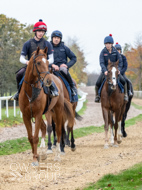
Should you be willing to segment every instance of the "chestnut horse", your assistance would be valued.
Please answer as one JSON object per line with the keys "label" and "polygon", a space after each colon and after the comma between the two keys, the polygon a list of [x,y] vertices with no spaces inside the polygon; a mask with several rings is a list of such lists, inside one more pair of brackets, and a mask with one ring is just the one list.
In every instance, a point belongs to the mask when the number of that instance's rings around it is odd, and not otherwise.
{"label": "chestnut horse", "polygon": [[[64,150],[65,144],[66,142],[66,145],[70,146],[71,146],[71,150],[74,151],[75,151],[76,148],[75,145],[74,141],[75,143],[73,132],[73,124],[71,127],[67,125],[67,135],[64,127],[63,125],[62,128],[62,133],[60,145],[62,155],[63,153],[64,155]],[[56,122],[52,121],[52,126],[49,126],[49,128],[47,128],[48,136],[49,137],[51,136],[52,129],[53,130],[54,138],[54,142],[53,147],[56,147],[56,135],[55,130],[56,128],[55,123]],[[77,120],[81,120],[83,118],[78,114],[77,114],[75,110],[77,105],[77,102],[71,102],[74,116]],[[64,97],[69,101],[70,101],[70,99],[68,91],[62,79],[59,77],[60,81],[61,80],[63,88],[64,93]],[[47,153],[49,154],[53,153],[52,148],[51,138],[49,138],[48,139],[48,148]],[[71,134],[71,145],[70,145],[69,136],[70,132]],[[74,82],[77,88],[77,85],[74,79]]]}
{"label": "chestnut horse", "polygon": [[[114,145],[112,146],[118,147],[118,144],[116,143],[121,143],[121,122],[125,108],[126,103],[124,101],[124,93],[121,93],[117,83],[118,75],[118,67],[119,59],[118,61],[113,63],[108,60],[108,74],[106,80],[102,89],[101,96],[101,104],[104,121],[105,123],[104,127],[105,131],[105,143],[104,148],[109,148],[108,141],[108,135],[109,125],[111,125],[111,143]],[[113,138],[113,135],[113,115],[115,116],[115,120],[114,124],[115,134]],[[118,140],[117,137],[117,129],[118,131]],[[119,126],[119,131],[118,128],[118,124]]]}
{"label": "chestnut horse", "polygon": [[[43,113],[48,102],[48,109],[45,115],[49,125],[50,123],[49,119],[52,115],[56,122],[57,144],[56,155],[55,159],[59,159],[60,155],[60,143],[62,126],[68,117],[70,127],[74,124],[74,116],[72,110],[72,105],[68,101],[64,99],[63,89],[61,81],[55,76],[51,74],[48,69],[49,62],[47,60],[47,48],[41,51],[39,47],[35,51],[30,59],[29,63],[27,67],[24,80],[19,96],[19,103],[20,109],[23,115],[23,120],[27,130],[28,138],[32,148],[33,157],[33,161],[32,166],[38,166],[39,156],[37,153],[37,147],[39,140],[39,129],[41,129],[42,133],[41,147],[45,147],[46,126],[42,118]],[[52,98],[49,104],[49,95],[46,95],[43,90],[43,86],[49,86],[53,80],[58,89],[59,96]],[[33,136],[32,132],[32,126],[31,119],[35,117],[35,131]]]}

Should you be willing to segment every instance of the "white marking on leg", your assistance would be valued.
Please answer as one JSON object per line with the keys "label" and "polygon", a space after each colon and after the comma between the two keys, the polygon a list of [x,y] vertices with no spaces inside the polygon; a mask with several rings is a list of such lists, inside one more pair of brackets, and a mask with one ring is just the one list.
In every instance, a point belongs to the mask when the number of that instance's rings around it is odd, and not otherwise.
{"label": "white marking on leg", "polygon": [[112,146],[114,143],[114,139],[113,130],[114,129],[110,128],[110,133],[111,137],[110,135],[110,142]]}
{"label": "white marking on leg", "polygon": [[45,139],[43,137],[41,140],[40,148],[45,148]]}
{"label": "white marking on leg", "polygon": [[54,160],[56,161],[60,161],[60,143],[56,143],[58,144],[55,146],[57,146],[56,149],[56,155]]}
{"label": "white marking on leg", "polygon": [[122,134],[121,129],[121,121],[119,121],[118,124],[118,143],[121,143],[122,141],[122,137],[121,139]]}

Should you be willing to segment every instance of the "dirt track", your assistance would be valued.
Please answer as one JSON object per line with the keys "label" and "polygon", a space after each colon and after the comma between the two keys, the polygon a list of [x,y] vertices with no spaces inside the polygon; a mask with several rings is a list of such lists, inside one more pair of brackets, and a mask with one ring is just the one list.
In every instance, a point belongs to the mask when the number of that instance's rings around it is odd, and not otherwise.
{"label": "dirt track", "polygon": [[[31,151],[27,151],[23,153],[8,156],[4,156],[0,157],[0,189],[3,190],[49,190],[47,189],[56,190],[56,189],[65,190],[69,189],[72,190],[78,188],[82,189],[87,183],[96,181],[106,173],[116,173],[120,171],[124,170],[137,163],[142,161],[142,123],[137,123],[136,125],[131,127],[127,128],[128,137],[120,144],[118,148],[111,147],[108,149],[103,149],[104,141],[104,133],[96,134],[96,133],[82,138],[76,139],[76,144],[77,148],[75,152],[71,152],[70,148],[65,148],[66,155],[60,157],[62,158],[61,162],[53,162],[55,154],[51,155],[48,155],[48,157],[45,161],[41,161],[39,168],[32,168],[30,165],[32,161],[32,156]],[[98,120],[98,125],[104,124],[103,123],[100,107],[100,104],[96,104],[97,108],[96,112],[93,112],[93,116],[91,116],[92,103],[94,99],[93,91],[90,87],[88,90],[89,94],[88,99],[88,108],[85,113],[86,117],[88,114],[90,118],[85,120],[82,127],[85,126],[95,125],[95,115],[97,114],[96,120]],[[141,110],[137,110],[132,107],[128,118],[133,117],[141,113]]]}

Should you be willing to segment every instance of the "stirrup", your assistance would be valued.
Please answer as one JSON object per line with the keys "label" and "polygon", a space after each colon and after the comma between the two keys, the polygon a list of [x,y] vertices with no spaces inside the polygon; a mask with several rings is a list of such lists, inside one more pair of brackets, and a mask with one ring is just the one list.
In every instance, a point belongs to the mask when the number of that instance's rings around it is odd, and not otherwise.
{"label": "stirrup", "polygon": [[71,88],[72,95],[75,96],[76,94],[76,92],[74,88]]}
{"label": "stirrup", "polygon": [[133,94],[130,89],[128,92],[129,97],[132,97],[133,95]]}
{"label": "stirrup", "polygon": [[59,96],[59,93],[56,91],[51,91],[50,89],[50,96],[51,98]]}

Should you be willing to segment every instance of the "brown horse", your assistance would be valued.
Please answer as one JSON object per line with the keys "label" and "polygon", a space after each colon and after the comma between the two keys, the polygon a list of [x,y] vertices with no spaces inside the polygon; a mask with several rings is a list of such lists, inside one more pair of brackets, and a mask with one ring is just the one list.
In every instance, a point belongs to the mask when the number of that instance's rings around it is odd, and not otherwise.
{"label": "brown horse", "polygon": [[[118,75],[118,67],[119,59],[117,62],[113,63],[109,60],[108,63],[108,73],[107,78],[103,87],[101,94],[101,104],[103,116],[105,124],[104,126],[105,130],[105,143],[104,148],[108,148],[109,147],[108,142],[108,133],[109,125],[111,125],[111,143],[116,147],[118,146],[117,143],[121,143],[121,122],[125,108],[124,95],[124,93],[121,93],[117,83]],[[113,126],[113,115],[115,115],[115,124],[114,122],[115,134],[113,139],[113,130],[112,132]],[[118,126],[119,124],[118,139],[117,138],[117,134]]]}
{"label": "brown horse", "polygon": [[[62,126],[67,118],[68,118],[70,127],[74,124],[74,116],[72,110],[72,106],[68,101],[64,99],[63,89],[61,81],[55,76],[51,74],[48,70],[48,66],[49,64],[47,60],[47,48],[41,51],[39,47],[38,47],[31,58],[27,67],[24,80],[19,96],[19,104],[21,111],[23,114],[23,120],[27,130],[28,136],[29,141],[31,145],[33,154],[33,161],[32,165],[37,167],[39,159],[39,155],[37,153],[37,147],[39,140],[39,130],[40,128],[42,132],[42,136],[41,147],[45,147],[45,141],[44,141],[46,133],[46,126],[42,118],[43,113],[48,102],[49,105],[48,108],[48,110],[45,115],[48,122],[49,123],[50,123],[49,119],[51,116],[55,118],[56,123],[57,143],[56,155],[56,159],[59,159],[60,151],[60,142]],[[59,95],[59,96],[52,98],[50,104],[49,104],[49,95],[46,95],[43,90],[43,85],[48,87],[51,83],[51,81],[54,81],[58,89]],[[35,131],[33,136],[32,132],[32,126],[31,119],[35,117]]]}
{"label": "brown horse", "polygon": [[[71,132],[71,150],[74,151],[75,151],[76,148],[75,145],[74,141],[75,143],[73,132],[73,127],[74,125],[71,126],[71,128],[68,124],[67,127],[67,136],[66,133],[64,126],[63,124],[62,129],[62,133],[60,145],[62,155],[63,153],[64,155],[64,151],[65,143],[69,146],[70,146],[69,135]],[[56,122],[52,121],[52,126],[48,126],[47,130],[48,134],[48,148],[47,153],[49,154],[53,153],[52,148],[53,147],[56,147],[56,135],[55,131],[56,127],[55,128],[55,123]],[[63,88],[65,100],[66,98],[69,102],[70,100],[70,99],[68,91],[62,79],[59,77],[60,81],[61,80]],[[75,110],[77,105],[77,102],[72,102],[71,105],[72,103],[72,108],[74,116],[74,118],[79,119],[77,120],[81,120],[83,118],[77,114]],[[51,138],[51,135],[53,129],[54,139],[54,143],[52,147]],[[77,85],[75,81],[74,82],[77,88]]]}

